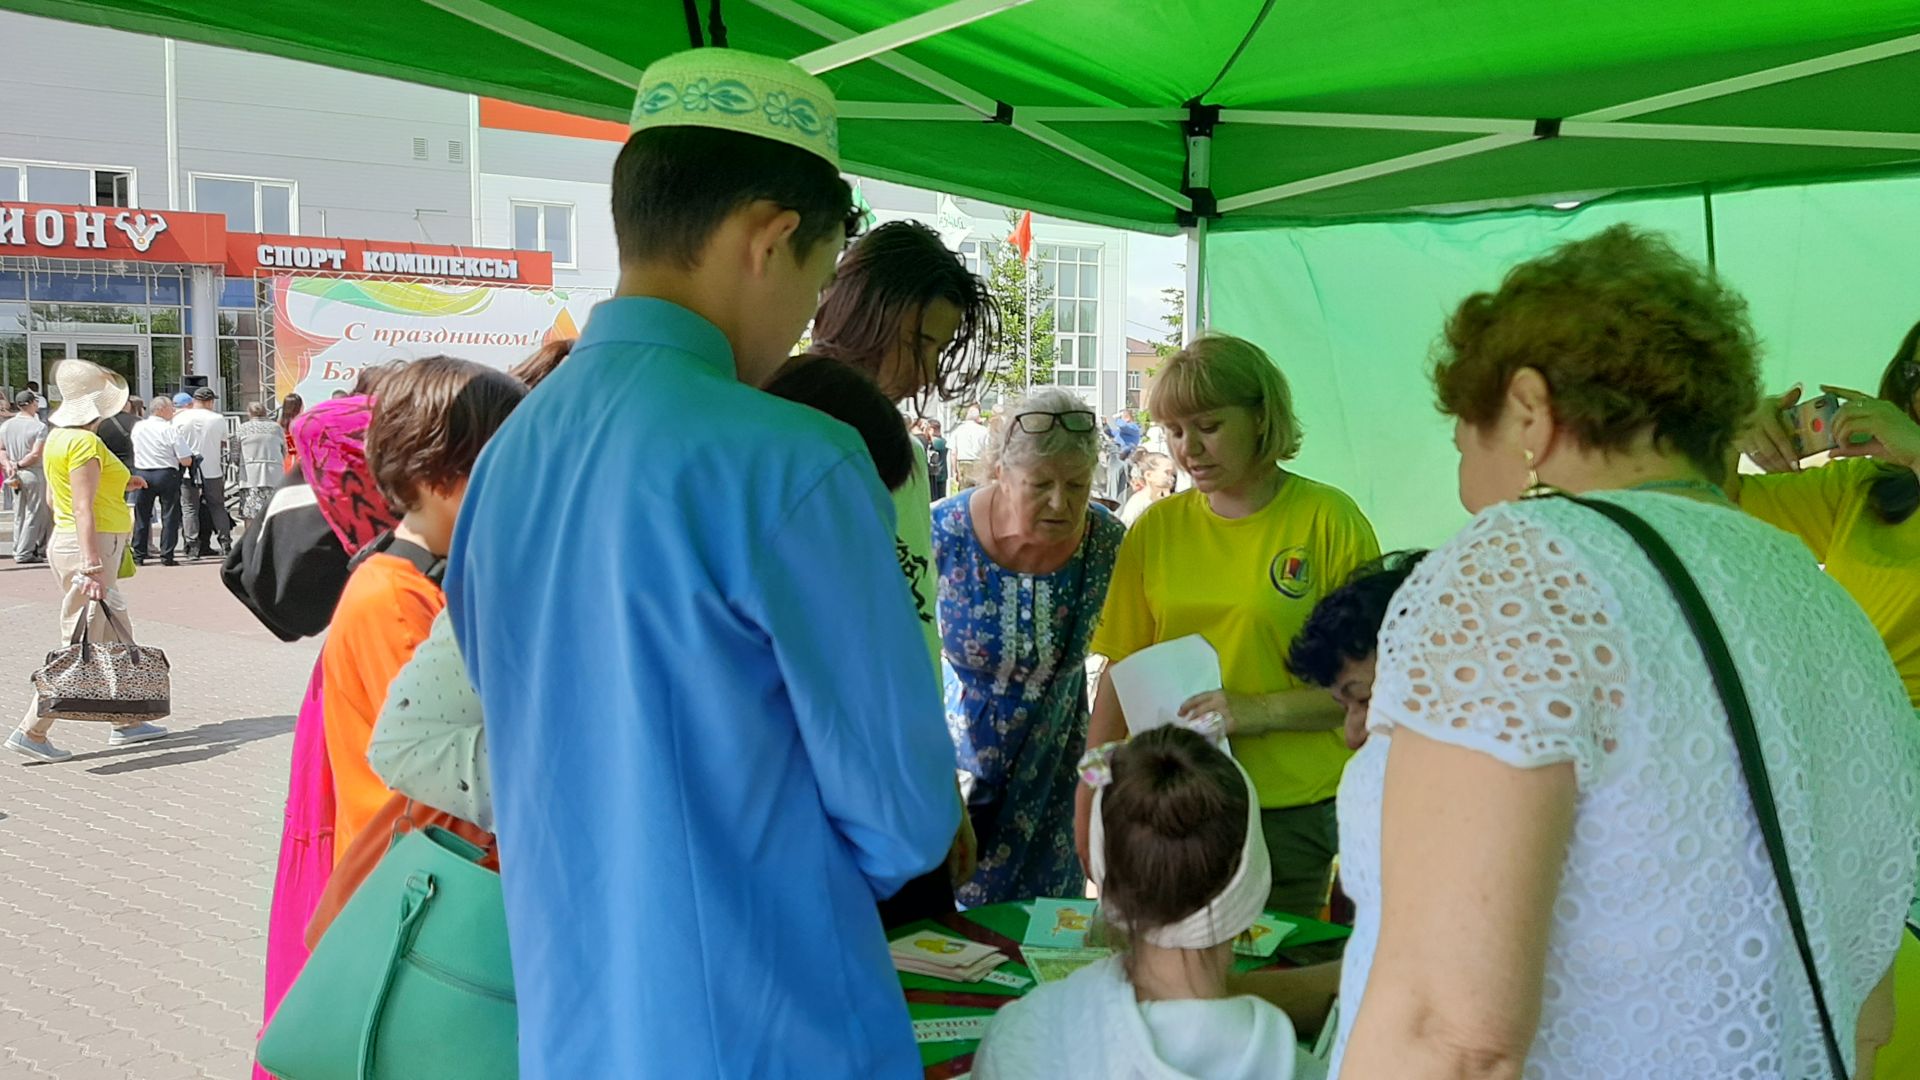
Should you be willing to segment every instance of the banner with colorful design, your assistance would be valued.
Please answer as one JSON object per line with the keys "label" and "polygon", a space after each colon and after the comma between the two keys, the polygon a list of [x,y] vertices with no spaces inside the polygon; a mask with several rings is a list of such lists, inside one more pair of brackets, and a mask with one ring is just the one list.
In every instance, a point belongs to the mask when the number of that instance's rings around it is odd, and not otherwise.
{"label": "banner with colorful design", "polygon": [[519,363],[550,339],[577,337],[591,307],[609,293],[591,289],[534,289],[282,275],[273,278],[276,392],[297,392],[309,403],[328,399],[336,390],[350,389],[364,367],[391,361],[447,353],[504,369]]}

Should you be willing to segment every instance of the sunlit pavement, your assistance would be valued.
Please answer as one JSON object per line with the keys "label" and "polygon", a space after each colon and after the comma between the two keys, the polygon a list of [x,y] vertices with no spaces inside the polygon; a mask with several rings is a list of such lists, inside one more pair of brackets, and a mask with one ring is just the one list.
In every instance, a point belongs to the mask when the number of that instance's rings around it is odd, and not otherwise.
{"label": "sunlit pavement", "polygon": [[[0,752],[0,1078],[171,1080],[190,1077],[246,1077],[260,1012],[266,912],[277,857],[292,721],[319,645],[281,643],[268,634],[221,586],[215,561],[170,568],[150,565],[125,584],[139,642],[165,648],[172,666],[173,737],[133,747],[109,750],[105,724],[57,724],[52,738],[76,757],[61,764],[31,764],[12,752]],[[58,594],[46,566],[13,567],[7,520],[0,523],[0,719],[11,729],[28,702],[27,677],[56,643]]]}

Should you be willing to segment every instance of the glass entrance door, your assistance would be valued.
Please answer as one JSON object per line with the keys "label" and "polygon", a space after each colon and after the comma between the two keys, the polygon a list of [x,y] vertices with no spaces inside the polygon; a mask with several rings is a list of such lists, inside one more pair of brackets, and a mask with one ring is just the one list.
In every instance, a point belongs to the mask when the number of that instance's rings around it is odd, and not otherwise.
{"label": "glass entrance door", "polygon": [[85,359],[115,372],[124,378],[132,392],[145,398],[151,391],[151,367],[150,340],[143,335],[35,335],[29,353],[29,377],[41,384],[43,396],[50,401],[58,402],[57,364],[70,359]]}

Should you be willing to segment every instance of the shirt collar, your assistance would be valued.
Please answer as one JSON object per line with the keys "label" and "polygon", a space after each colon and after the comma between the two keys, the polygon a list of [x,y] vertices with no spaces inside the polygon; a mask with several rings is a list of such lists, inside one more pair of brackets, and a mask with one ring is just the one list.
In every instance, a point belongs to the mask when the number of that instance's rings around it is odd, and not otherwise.
{"label": "shirt collar", "polygon": [[647,297],[614,297],[595,306],[578,343],[580,348],[606,343],[624,343],[668,346],[690,354],[715,370],[731,378],[737,375],[731,344],[714,324],[691,310],[669,301]]}

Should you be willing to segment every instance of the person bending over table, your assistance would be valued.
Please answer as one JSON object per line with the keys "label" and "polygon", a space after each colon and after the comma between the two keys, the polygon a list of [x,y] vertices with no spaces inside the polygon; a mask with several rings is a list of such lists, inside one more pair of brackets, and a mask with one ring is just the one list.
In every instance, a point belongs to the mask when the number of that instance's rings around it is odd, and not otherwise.
{"label": "person bending over table", "polygon": [[1367,741],[1347,769],[1340,791],[1343,881],[1358,910],[1342,973],[1335,1071],[1344,1080],[1622,1076],[1829,1076],[1824,1032],[1764,846],[1723,705],[1697,639],[1664,580],[1629,533],[1600,513],[1551,493],[1574,492],[1628,509],[1658,531],[1692,573],[1735,658],[1761,741],[1839,1050],[1864,1078],[1890,1021],[1891,969],[1920,856],[1920,754],[1904,689],[1870,622],[1797,541],[1737,510],[1718,488],[1735,436],[1758,401],[1756,348],[1743,301],[1661,238],[1620,225],[1515,267],[1496,291],[1469,296],[1447,322],[1435,379],[1441,408],[1456,419],[1462,501],[1476,519],[1425,561],[1398,595],[1381,635]]}
{"label": "person bending over table", "polygon": [[[1319,599],[1380,551],[1371,525],[1346,493],[1281,468],[1300,451],[1300,431],[1284,375],[1258,347],[1237,338],[1209,335],[1168,359],[1150,391],[1149,410],[1167,432],[1170,452],[1195,487],[1154,504],[1138,519],[1122,543],[1092,652],[1116,663],[1149,646],[1193,634],[1203,635],[1220,656],[1223,687],[1185,703],[1189,717],[1218,712],[1226,722],[1234,749],[1260,790],[1262,828],[1274,861],[1270,908],[1317,918],[1326,900],[1338,843],[1334,797],[1348,754],[1341,735],[1342,712],[1323,692],[1302,685],[1285,667],[1287,648]],[[1087,741],[1094,746],[1124,737],[1128,727],[1110,678],[1101,677]],[[1076,806],[1077,843],[1085,861],[1090,795],[1082,791]]]}
{"label": "person bending over table", "polygon": [[1073,847],[1072,816],[1088,716],[1086,666],[1088,650],[1125,529],[1111,513],[1089,503],[1098,451],[1095,414],[1068,390],[1044,387],[1026,396],[997,424],[981,459],[987,481],[934,507],[934,548],[945,649],[947,722],[966,781],[967,811],[979,841],[979,867],[957,890],[968,907],[1039,896],[1080,896],[1086,885]]}

